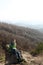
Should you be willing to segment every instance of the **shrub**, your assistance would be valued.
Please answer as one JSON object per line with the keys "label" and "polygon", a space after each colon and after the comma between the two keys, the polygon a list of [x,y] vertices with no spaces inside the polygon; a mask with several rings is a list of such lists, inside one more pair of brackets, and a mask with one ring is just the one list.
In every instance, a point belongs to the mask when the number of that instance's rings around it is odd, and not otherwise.
{"label": "shrub", "polygon": [[30,52],[33,56],[35,56],[43,52],[43,43],[41,42],[42,43],[38,43],[37,47],[33,50]]}

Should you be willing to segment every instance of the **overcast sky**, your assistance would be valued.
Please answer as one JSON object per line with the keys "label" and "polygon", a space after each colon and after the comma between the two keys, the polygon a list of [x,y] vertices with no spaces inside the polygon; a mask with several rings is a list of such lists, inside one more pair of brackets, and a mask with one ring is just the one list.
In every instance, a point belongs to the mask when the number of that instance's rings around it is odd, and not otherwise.
{"label": "overcast sky", "polygon": [[[26,22],[30,24],[43,24],[43,0],[0,0],[0,21],[8,21],[6,22],[12,23],[17,22],[17,23],[21,21],[21,22],[26,23]],[[10,22],[11,21],[13,22]]]}

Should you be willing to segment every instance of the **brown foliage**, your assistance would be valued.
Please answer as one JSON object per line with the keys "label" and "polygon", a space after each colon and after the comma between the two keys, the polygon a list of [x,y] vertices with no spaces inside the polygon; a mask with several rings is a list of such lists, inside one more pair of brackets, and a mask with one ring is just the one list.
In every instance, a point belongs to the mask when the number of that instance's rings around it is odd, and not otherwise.
{"label": "brown foliage", "polygon": [[36,44],[35,43],[42,41],[43,41],[43,34],[40,33],[36,30],[31,29],[29,28],[21,27],[9,24],[4,23],[0,23],[0,43],[5,49],[6,44],[8,44],[12,41],[10,40],[16,39],[17,41],[17,47],[18,49],[22,49],[28,51],[32,49],[33,48],[35,48]]}

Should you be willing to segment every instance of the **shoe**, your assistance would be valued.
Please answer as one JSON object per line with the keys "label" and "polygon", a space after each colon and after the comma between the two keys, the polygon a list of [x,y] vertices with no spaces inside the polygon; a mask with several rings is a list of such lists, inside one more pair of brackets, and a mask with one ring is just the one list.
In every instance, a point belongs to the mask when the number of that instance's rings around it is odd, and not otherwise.
{"label": "shoe", "polygon": [[18,59],[17,58],[18,62],[22,62],[24,60],[22,59]]}

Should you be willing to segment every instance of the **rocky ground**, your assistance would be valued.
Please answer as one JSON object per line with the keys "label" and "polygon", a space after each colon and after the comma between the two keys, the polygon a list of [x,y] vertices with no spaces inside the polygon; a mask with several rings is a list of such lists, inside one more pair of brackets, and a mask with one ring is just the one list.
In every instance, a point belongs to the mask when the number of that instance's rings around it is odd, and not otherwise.
{"label": "rocky ground", "polygon": [[25,52],[22,54],[24,59],[25,59],[28,64],[29,65],[43,65],[43,56],[39,56],[35,57],[31,56],[29,53]]}
{"label": "rocky ground", "polygon": [[[19,64],[13,64],[16,65],[43,65],[43,56],[40,56],[34,57],[27,52],[22,51],[22,55],[25,60],[25,61]],[[4,63],[0,63],[0,65],[6,65]]]}

